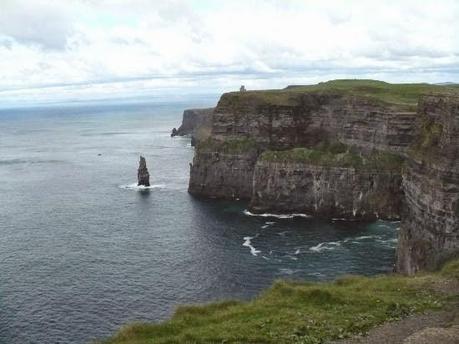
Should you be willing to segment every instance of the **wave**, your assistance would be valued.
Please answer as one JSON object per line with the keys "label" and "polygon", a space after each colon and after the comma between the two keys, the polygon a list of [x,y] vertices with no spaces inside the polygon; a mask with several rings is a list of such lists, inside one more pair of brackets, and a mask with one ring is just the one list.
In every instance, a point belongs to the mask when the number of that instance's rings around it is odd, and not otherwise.
{"label": "wave", "polygon": [[137,185],[137,183],[132,183],[134,184],[120,185],[119,188],[124,189],[128,189],[132,190],[141,191],[153,189],[163,188],[166,186],[163,184],[154,184],[149,186]]}
{"label": "wave", "polygon": [[396,238],[386,238],[381,235],[363,235],[365,236],[352,237],[348,237],[342,240],[333,242],[329,242],[321,243],[317,245],[310,248],[311,251],[320,252],[324,250],[328,250],[333,249],[337,246],[348,243],[361,245],[362,244],[366,244],[370,241],[382,244],[388,246],[396,244],[399,240]]}
{"label": "wave", "polygon": [[318,272],[311,272],[313,273],[309,273],[306,275],[322,278],[326,276],[326,275],[322,273]]}
{"label": "wave", "polygon": [[379,239],[382,237],[379,235],[369,235],[365,236],[361,236],[352,238],[349,239],[353,240],[357,240],[358,242],[358,240],[375,239]]}
{"label": "wave", "polygon": [[319,253],[325,250],[333,250],[337,247],[341,246],[341,243],[339,242],[322,242],[324,243],[319,243],[318,245],[310,247],[309,250],[314,252]]}
{"label": "wave", "polygon": [[256,237],[251,237],[247,236],[243,238],[245,240],[242,246],[249,247],[250,249],[250,251],[253,256],[257,256],[259,252],[260,254],[261,252],[261,251],[256,249],[251,243],[251,240],[255,238]]}
{"label": "wave", "polygon": [[392,238],[388,239],[376,239],[376,243],[377,242],[386,246],[391,247],[391,248],[396,246],[398,242],[398,238]]}
{"label": "wave", "polygon": [[260,227],[263,229],[265,229],[271,226],[277,222],[270,221],[266,221],[264,225]]}
{"label": "wave", "polygon": [[277,271],[279,271],[279,274],[284,275],[290,275],[295,274],[301,272],[301,270],[299,269],[282,268],[281,268]]}
{"label": "wave", "polygon": [[261,217],[272,217],[280,219],[288,219],[296,217],[310,218],[312,216],[305,214],[299,213],[285,214],[281,214],[263,213],[259,214],[253,213],[246,209],[246,210],[243,211],[244,214],[248,216]]}
{"label": "wave", "polygon": [[334,222],[338,221],[351,222],[356,222],[361,221],[357,218],[332,218],[331,221]]}

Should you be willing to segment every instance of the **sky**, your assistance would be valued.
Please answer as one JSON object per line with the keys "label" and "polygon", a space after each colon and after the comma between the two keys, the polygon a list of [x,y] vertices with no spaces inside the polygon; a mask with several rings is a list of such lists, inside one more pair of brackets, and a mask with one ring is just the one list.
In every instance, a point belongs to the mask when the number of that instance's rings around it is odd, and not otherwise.
{"label": "sky", "polygon": [[291,84],[308,84],[339,78],[370,78],[393,82],[459,82],[459,0],[263,0],[64,0],[0,0],[0,103],[61,101],[88,99],[172,96],[213,93],[235,90],[243,83],[248,89],[281,88]]}

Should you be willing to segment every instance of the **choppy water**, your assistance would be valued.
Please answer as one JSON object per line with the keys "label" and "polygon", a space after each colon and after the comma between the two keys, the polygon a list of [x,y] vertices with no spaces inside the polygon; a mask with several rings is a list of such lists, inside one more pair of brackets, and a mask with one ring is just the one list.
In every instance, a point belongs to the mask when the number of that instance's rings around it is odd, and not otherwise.
{"label": "choppy water", "polygon": [[[176,103],[66,107],[0,111],[0,343],[83,343],[112,334],[120,325],[133,320],[155,321],[167,318],[178,304],[202,302],[223,298],[250,298],[278,278],[329,279],[345,273],[376,274],[392,270],[397,224],[379,221],[372,224],[321,221],[298,217],[293,218],[255,217],[244,214],[245,204],[194,199],[187,192],[188,173],[193,151],[188,138],[169,138],[170,128],[179,125],[183,108],[214,105],[215,99]],[[139,153],[145,154],[152,178],[153,188],[146,190],[134,188]]]}

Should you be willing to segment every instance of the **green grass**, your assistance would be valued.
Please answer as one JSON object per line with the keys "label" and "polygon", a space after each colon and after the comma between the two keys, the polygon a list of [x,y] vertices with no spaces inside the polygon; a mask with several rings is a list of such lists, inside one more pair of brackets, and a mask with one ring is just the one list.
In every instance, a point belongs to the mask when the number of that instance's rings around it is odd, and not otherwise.
{"label": "green grass", "polygon": [[432,288],[445,280],[459,279],[459,260],[455,260],[436,273],[422,274],[412,277],[405,277],[398,275],[387,275],[370,278],[357,276],[342,277],[333,282],[317,283],[276,281],[272,287],[250,302],[229,301],[198,306],[184,306],[178,308],[171,320],[157,324],[138,323],[129,325],[121,329],[116,335],[102,342],[106,344],[183,343],[323,343],[327,341],[365,333],[371,328],[382,323],[399,319],[403,317],[430,309],[438,309],[447,304],[457,300],[457,296],[447,296]]}
{"label": "green grass", "polygon": [[368,155],[364,156],[343,144],[339,143],[322,144],[313,149],[305,148],[294,148],[290,150],[280,151],[265,151],[261,156],[261,160],[264,161],[290,163],[306,163],[320,166],[353,168],[357,169],[386,170],[400,171],[403,163],[403,158],[398,155],[386,152],[379,151],[375,151]]}
{"label": "green grass", "polygon": [[439,92],[459,92],[459,85],[436,85],[424,83],[415,83],[393,84],[375,80],[357,80],[334,80],[313,85],[290,87],[279,90],[270,90],[239,92],[233,92],[223,95],[219,105],[243,107],[249,105],[299,105],[301,100],[301,95],[311,93],[333,93],[346,95],[363,97],[383,104],[391,104],[408,111],[415,111],[416,109],[418,100],[421,95]]}
{"label": "green grass", "polygon": [[234,139],[227,139],[224,141],[218,141],[209,137],[207,140],[201,141],[198,144],[196,148],[200,151],[217,151],[224,154],[235,154],[244,153],[249,151],[258,149],[258,145],[256,141],[252,139],[248,138]]}
{"label": "green grass", "polygon": [[413,156],[423,160],[429,160],[436,157],[439,149],[439,143],[443,128],[441,124],[431,119],[424,115],[421,120],[421,124],[420,133],[410,148],[409,153]]}

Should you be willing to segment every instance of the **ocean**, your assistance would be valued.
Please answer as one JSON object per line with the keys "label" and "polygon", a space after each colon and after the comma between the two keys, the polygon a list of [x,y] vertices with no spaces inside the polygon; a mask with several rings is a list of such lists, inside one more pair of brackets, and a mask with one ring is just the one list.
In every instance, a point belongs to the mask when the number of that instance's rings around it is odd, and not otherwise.
{"label": "ocean", "polygon": [[[187,193],[189,169],[194,149],[186,137],[170,137],[171,129],[180,125],[183,110],[187,108],[215,106],[217,98],[211,96],[170,102],[59,104],[49,106],[6,109],[0,109],[0,343],[85,343],[112,335],[121,325],[134,321],[161,321],[167,319],[178,305],[225,299],[250,299],[277,279],[329,280],[343,274],[375,275],[392,270],[399,223],[382,221],[367,223],[320,220],[302,217],[251,216],[246,210],[247,203],[197,199]],[[139,154],[146,156],[152,187],[146,190],[135,187]]]}

